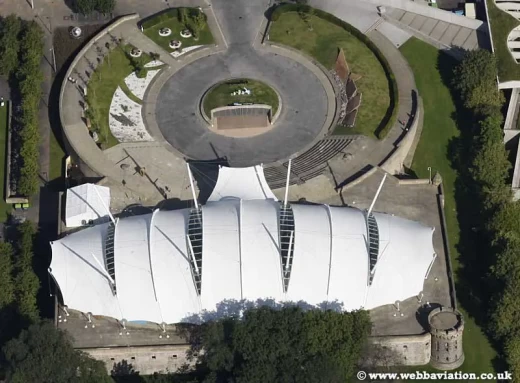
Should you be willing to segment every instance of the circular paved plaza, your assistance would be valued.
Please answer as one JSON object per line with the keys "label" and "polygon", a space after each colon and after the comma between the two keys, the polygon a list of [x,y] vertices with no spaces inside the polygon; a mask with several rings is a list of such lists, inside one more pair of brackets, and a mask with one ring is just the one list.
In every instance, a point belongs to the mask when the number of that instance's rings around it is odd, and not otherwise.
{"label": "circular paved plaza", "polygon": [[[199,59],[176,72],[162,87],[157,101],[156,116],[158,126],[166,140],[176,149],[190,159],[203,160],[225,159],[233,166],[249,166],[261,163],[268,163],[287,158],[311,144],[322,130],[327,117],[327,97],[324,87],[314,73],[299,63],[283,56],[253,49],[252,45],[231,46],[226,52]],[[205,92],[213,85],[226,79],[244,77],[259,80],[276,89],[281,99],[281,112],[272,129],[263,134],[252,137],[228,137],[212,132],[200,114],[200,102]]]}

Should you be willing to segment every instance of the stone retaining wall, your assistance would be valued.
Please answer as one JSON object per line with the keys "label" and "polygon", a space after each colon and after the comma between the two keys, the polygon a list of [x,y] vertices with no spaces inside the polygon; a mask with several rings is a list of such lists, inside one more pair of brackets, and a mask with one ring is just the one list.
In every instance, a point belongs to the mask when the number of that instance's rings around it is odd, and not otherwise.
{"label": "stone retaining wall", "polygon": [[113,370],[130,366],[141,375],[150,375],[156,373],[174,373],[182,366],[189,363],[187,357],[187,353],[190,349],[190,345],[162,345],[158,346],[120,347],[103,348],[79,349],[96,359],[103,361],[109,373]]}
{"label": "stone retaining wall", "polygon": [[425,365],[430,362],[431,354],[431,336],[429,332],[419,335],[384,336],[376,337],[368,337],[368,344],[360,364],[365,367],[380,367],[404,365],[412,366]]}
{"label": "stone retaining wall", "polygon": [[437,196],[438,200],[438,204],[439,212],[441,219],[441,229],[445,255],[446,259],[446,263],[450,293],[451,305],[454,309],[457,309],[457,303],[455,285],[454,281],[449,242],[447,230],[447,226],[444,208],[444,188],[442,183],[438,187],[439,192]]}
{"label": "stone retaining wall", "polygon": [[86,148],[99,151],[99,156],[102,156],[101,148],[100,150],[90,136],[87,127],[81,133],[81,141],[76,138],[69,140],[69,130],[71,127],[64,123],[65,120],[63,114],[63,97],[67,84],[67,80],[71,75],[77,64],[81,60],[85,54],[95,43],[121,24],[128,21],[138,19],[139,15],[134,13],[129,15],[123,16],[118,19],[98,33],[89,41],[85,45],[73,60],[66,73],[63,78],[63,81],[61,86],[59,100],[60,120],[66,140],[67,146],[74,155],[71,157],[77,157],[81,158],[81,163],[86,165],[88,169],[85,169],[85,172],[90,174],[95,173],[96,176],[102,176],[101,170],[92,164],[90,160],[96,153],[91,153],[88,155],[81,155],[82,150],[77,147],[78,144],[92,143]]}
{"label": "stone retaining wall", "polygon": [[413,117],[413,121],[410,126],[407,132],[404,132],[404,137],[397,143],[395,148],[389,156],[384,161],[380,166],[384,170],[391,174],[401,174],[403,169],[403,164],[411,148],[419,128],[420,115],[424,114],[422,99],[417,95],[417,109]]}

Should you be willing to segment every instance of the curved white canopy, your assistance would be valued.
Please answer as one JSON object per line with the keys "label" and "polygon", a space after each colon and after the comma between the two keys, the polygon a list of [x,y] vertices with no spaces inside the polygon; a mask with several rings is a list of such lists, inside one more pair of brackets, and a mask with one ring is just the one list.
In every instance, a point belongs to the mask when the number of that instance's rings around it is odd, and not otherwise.
{"label": "curved white canopy", "polygon": [[220,166],[218,176],[217,182],[208,201],[219,201],[223,199],[241,199],[245,200],[260,199],[271,199],[275,201],[278,200],[268,185],[264,174],[262,165],[243,168],[232,168]]}
{"label": "curved white canopy", "polygon": [[[217,184],[209,202],[198,210],[155,211],[151,214],[129,217],[116,221],[115,228],[106,223],[82,230],[51,243],[53,256],[50,271],[60,287],[65,304],[76,310],[128,320],[175,323],[193,320],[198,314],[221,310],[221,302],[239,301],[246,302],[257,301],[296,302],[314,306],[341,307],[346,310],[368,309],[406,299],[420,293],[423,288],[424,280],[435,257],[432,240],[433,230],[418,223],[386,214],[372,213],[377,227],[372,226],[369,235],[367,213],[355,208],[323,205],[292,204],[287,210],[276,199],[268,187],[261,166],[242,169],[221,167]],[[377,261],[370,263],[369,244],[374,258],[377,253]]]}
{"label": "curved white canopy", "polygon": [[380,233],[379,256],[372,285],[368,285],[369,262],[366,241],[367,232],[364,212],[353,208],[318,205],[291,205],[294,216],[294,250],[288,288],[284,290],[282,271],[284,267],[280,253],[279,204],[271,200],[227,200],[202,206],[202,246],[201,289],[199,295],[195,286],[187,235],[189,209],[170,211],[156,211],[152,214],[120,219],[115,229],[115,280],[118,294],[113,296],[105,267],[104,245],[107,224],[92,227],[70,235],[52,243],[52,273],[62,291],[65,305],[80,311],[130,320],[177,323],[205,310],[215,310],[220,302],[231,299],[242,300],[273,299],[277,301],[305,302],[312,305],[334,302],[341,304],[345,310],[368,309],[414,296],[422,290],[425,276],[433,259],[432,229],[417,223],[385,214],[375,213]]}

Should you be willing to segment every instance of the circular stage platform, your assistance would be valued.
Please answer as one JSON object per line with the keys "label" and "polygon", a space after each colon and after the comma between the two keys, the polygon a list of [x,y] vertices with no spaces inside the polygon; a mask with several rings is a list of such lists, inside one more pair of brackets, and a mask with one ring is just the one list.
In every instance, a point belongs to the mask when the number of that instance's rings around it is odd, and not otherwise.
{"label": "circular stage platform", "polygon": [[[256,50],[250,45],[230,46],[226,52],[199,59],[176,72],[163,86],[159,93],[155,110],[158,127],[166,140],[178,151],[190,159],[206,161],[213,160],[226,160],[231,166],[244,167],[264,163],[270,163],[285,159],[310,146],[323,131],[327,120],[328,106],[327,94],[323,84],[312,71],[300,63],[283,56],[262,50]],[[230,137],[213,132],[200,113],[200,105],[202,98],[210,87],[232,77],[258,79],[277,90],[281,100],[281,111],[273,126],[264,133],[250,137]]]}

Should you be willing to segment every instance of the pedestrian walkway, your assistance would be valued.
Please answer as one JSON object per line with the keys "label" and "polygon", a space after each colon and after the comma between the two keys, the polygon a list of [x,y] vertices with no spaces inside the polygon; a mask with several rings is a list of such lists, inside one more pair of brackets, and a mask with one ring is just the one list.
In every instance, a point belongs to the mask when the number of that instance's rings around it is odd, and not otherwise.
{"label": "pedestrian walkway", "polygon": [[419,38],[431,43],[438,48],[445,49],[460,48],[466,50],[473,50],[479,48],[489,48],[489,38],[482,22],[478,21],[472,25],[467,26],[459,24],[457,19],[451,19],[451,22],[435,18],[430,16],[412,12],[401,9],[388,9],[384,17],[389,21],[409,31]]}

